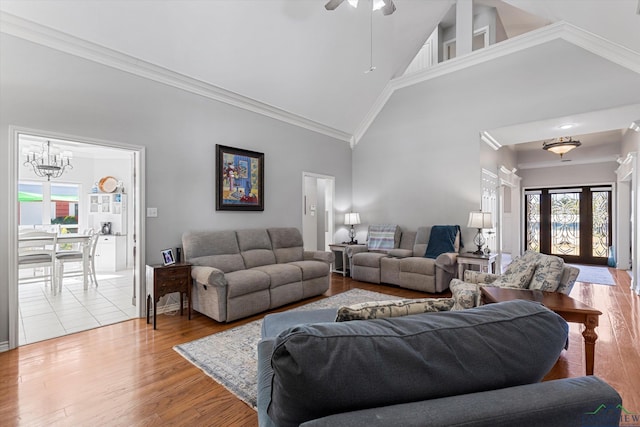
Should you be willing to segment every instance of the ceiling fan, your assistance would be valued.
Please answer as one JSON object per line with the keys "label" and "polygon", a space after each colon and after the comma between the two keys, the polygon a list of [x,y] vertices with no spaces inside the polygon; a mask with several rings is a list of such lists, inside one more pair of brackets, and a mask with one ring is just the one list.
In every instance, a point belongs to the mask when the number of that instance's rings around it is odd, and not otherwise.
{"label": "ceiling fan", "polygon": [[[382,10],[383,15],[391,15],[396,9],[395,5],[392,0],[372,0],[372,6],[373,10]],[[344,0],[331,0],[324,6],[328,10],[333,10],[337,8]],[[354,7],[357,7],[358,3],[358,0],[348,0],[349,4]]]}

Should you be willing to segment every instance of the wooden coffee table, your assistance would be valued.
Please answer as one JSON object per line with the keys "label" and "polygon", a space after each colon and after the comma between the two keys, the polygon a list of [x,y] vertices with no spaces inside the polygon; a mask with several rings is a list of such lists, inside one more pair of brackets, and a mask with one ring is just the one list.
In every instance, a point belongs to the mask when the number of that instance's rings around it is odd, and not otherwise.
{"label": "wooden coffee table", "polygon": [[508,301],[517,299],[540,302],[546,307],[559,315],[568,322],[579,323],[584,324],[585,328],[582,334],[584,338],[586,370],[586,375],[593,375],[594,367],[594,357],[595,343],[597,336],[594,328],[598,326],[599,318],[601,312],[564,294],[553,292],[547,292],[535,290],[521,289],[513,289],[485,286],[480,288],[483,303],[494,303]]}

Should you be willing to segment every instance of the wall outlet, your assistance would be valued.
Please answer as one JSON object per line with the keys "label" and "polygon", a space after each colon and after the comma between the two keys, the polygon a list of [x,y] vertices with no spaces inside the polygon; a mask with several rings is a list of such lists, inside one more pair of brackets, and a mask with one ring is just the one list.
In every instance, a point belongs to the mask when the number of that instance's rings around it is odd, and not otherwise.
{"label": "wall outlet", "polygon": [[158,212],[157,208],[147,208],[147,217],[156,217],[158,216]]}

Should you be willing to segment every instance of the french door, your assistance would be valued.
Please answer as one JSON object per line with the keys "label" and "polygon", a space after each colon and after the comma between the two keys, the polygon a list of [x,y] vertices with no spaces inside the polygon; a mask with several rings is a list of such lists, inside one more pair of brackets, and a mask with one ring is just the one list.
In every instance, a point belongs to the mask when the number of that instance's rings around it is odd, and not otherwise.
{"label": "french door", "polygon": [[558,256],[570,263],[595,264],[607,265],[612,233],[612,202],[611,198],[612,190],[610,186],[586,186],[580,187],[525,190],[525,249]]}

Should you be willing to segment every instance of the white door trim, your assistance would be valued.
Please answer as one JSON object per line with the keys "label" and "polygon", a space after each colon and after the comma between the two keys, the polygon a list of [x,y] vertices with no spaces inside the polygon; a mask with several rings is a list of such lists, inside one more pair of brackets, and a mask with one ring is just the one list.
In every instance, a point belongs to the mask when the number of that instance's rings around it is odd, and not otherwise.
{"label": "white door trim", "polygon": [[9,144],[6,165],[8,173],[8,221],[7,225],[8,243],[7,251],[8,255],[8,289],[9,311],[9,349],[17,348],[19,341],[18,291],[17,282],[18,277],[17,260],[17,239],[18,219],[17,188],[19,163],[18,140],[20,134],[28,134],[47,138],[67,140],[87,144],[126,150],[138,153],[137,173],[134,184],[137,189],[133,206],[137,206],[135,216],[137,240],[136,264],[134,268],[134,274],[138,277],[137,304],[139,317],[144,317],[146,288],[145,279],[145,218],[142,214],[145,210],[145,147],[135,145],[90,138],[9,125]]}
{"label": "white door trim", "polygon": [[[302,215],[302,223],[304,227],[304,218],[306,206],[305,193],[305,178],[310,177],[318,179],[325,179],[329,181],[329,189],[331,197],[331,209],[328,210],[327,227],[327,233],[331,240],[325,241],[325,246],[333,242],[333,238],[335,234],[335,208],[334,204],[335,200],[335,176],[326,175],[303,171],[302,174]],[[304,229],[302,231],[304,236]]]}

